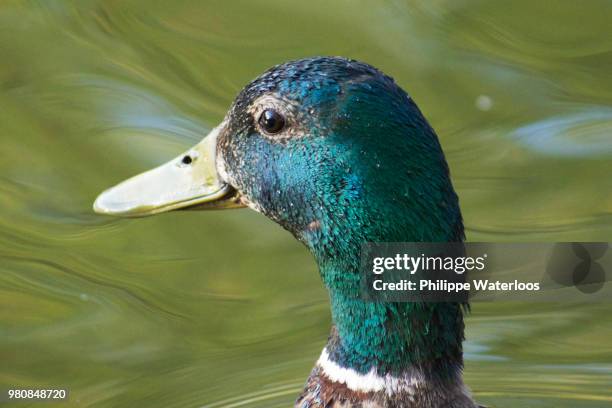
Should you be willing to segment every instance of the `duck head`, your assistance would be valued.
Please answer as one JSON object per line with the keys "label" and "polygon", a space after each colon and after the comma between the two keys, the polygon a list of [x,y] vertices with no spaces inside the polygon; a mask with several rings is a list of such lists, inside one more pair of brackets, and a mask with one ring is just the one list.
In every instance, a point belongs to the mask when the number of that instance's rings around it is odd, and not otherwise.
{"label": "duck head", "polygon": [[462,235],[461,218],[456,196],[450,183],[446,162],[435,134],[411,98],[389,77],[367,64],[341,58],[313,58],[286,63],[272,68],[253,81],[241,91],[223,121],[198,145],[166,164],[128,180],[100,195],[94,205],[95,212],[124,216],[144,216],[177,209],[201,209],[251,207],[277,222],[310,248],[321,263],[368,241],[436,241],[459,240]]}
{"label": "duck head", "polygon": [[245,87],[237,97],[222,123],[198,145],[163,166],[133,178],[101,194],[93,207],[97,212],[116,215],[139,216],[179,209],[200,209],[250,207],[280,224],[308,247],[315,256],[324,282],[329,290],[334,327],[328,343],[311,378],[302,400],[321,398],[310,394],[342,384],[353,397],[379,392],[383,399],[391,395],[386,386],[406,392],[418,384],[425,400],[453,400],[454,406],[473,406],[461,383],[463,324],[461,305],[451,303],[427,304],[373,303],[360,299],[359,270],[361,244],[368,242],[434,242],[463,240],[463,227],[457,197],[451,184],[447,165],[436,135],[412,99],[389,77],[367,64],[342,58],[319,57],[291,62],[273,67]]}

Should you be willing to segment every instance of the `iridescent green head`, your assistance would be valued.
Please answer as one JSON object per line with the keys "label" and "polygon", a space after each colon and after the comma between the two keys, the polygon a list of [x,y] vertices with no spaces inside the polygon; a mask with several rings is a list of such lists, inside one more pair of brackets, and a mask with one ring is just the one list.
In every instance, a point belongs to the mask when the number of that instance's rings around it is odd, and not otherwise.
{"label": "iridescent green head", "polygon": [[217,164],[221,177],[242,195],[245,202],[280,224],[308,246],[321,262],[325,263],[356,249],[365,241],[444,241],[461,240],[463,233],[458,201],[451,184],[445,159],[435,134],[412,99],[389,77],[367,64],[342,58],[313,58],[283,64],[270,69],[247,86],[238,96],[224,122],[224,129],[219,133]]}

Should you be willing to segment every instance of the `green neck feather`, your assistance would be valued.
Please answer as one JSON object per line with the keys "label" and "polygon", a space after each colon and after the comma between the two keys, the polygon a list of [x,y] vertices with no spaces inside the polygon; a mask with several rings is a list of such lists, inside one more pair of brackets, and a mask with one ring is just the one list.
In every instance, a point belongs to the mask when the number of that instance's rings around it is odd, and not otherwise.
{"label": "green neck feather", "polygon": [[[363,300],[355,293],[358,282],[349,282],[343,278],[344,282],[328,285],[329,289],[334,329],[328,345],[328,352],[333,360],[343,366],[352,368],[364,374],[375,368],[379,374],[399,374],[406,369],[416,366],[426,368],[437,376],[449,375],[462,365],[463,318],[460,305],[453,303],[396,303],[370,302]],[[336,280],[338,276],[357,276],[355,271],[343,271],[327,268],[321,273],[326,276],[326,280]]]}

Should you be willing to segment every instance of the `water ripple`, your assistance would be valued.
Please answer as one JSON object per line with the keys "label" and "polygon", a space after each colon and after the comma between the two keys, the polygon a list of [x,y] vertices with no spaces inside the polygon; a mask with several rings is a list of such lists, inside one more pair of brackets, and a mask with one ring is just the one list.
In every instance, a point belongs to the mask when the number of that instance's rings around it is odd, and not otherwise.
{"label": "water ripple", "polygon": [[612,154],[612,108],[595,107],[581,111],[549,117],[518,128],[510,135],[514,140],[531,150],[543,155],[569,157],[598,157]]}

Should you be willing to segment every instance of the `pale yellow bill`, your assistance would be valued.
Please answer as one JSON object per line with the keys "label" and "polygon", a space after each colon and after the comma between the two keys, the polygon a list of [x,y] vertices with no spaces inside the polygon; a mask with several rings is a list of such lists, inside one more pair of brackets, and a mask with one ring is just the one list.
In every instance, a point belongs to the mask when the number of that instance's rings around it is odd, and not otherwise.
{"label": "pale yellow bill", "polygon": [[131,178],[105,191],[97,197],[93,206],[95,213],[129,217],[146,216],[168,211],[195,207],[204,209],[221,208],[234,208],[243,206],[238,201],[236,192],[219,178],[216,169],[215,161],[216,157],[216,142],[220,127],[216,127],[198,144],[188,151],[167,163]]}

